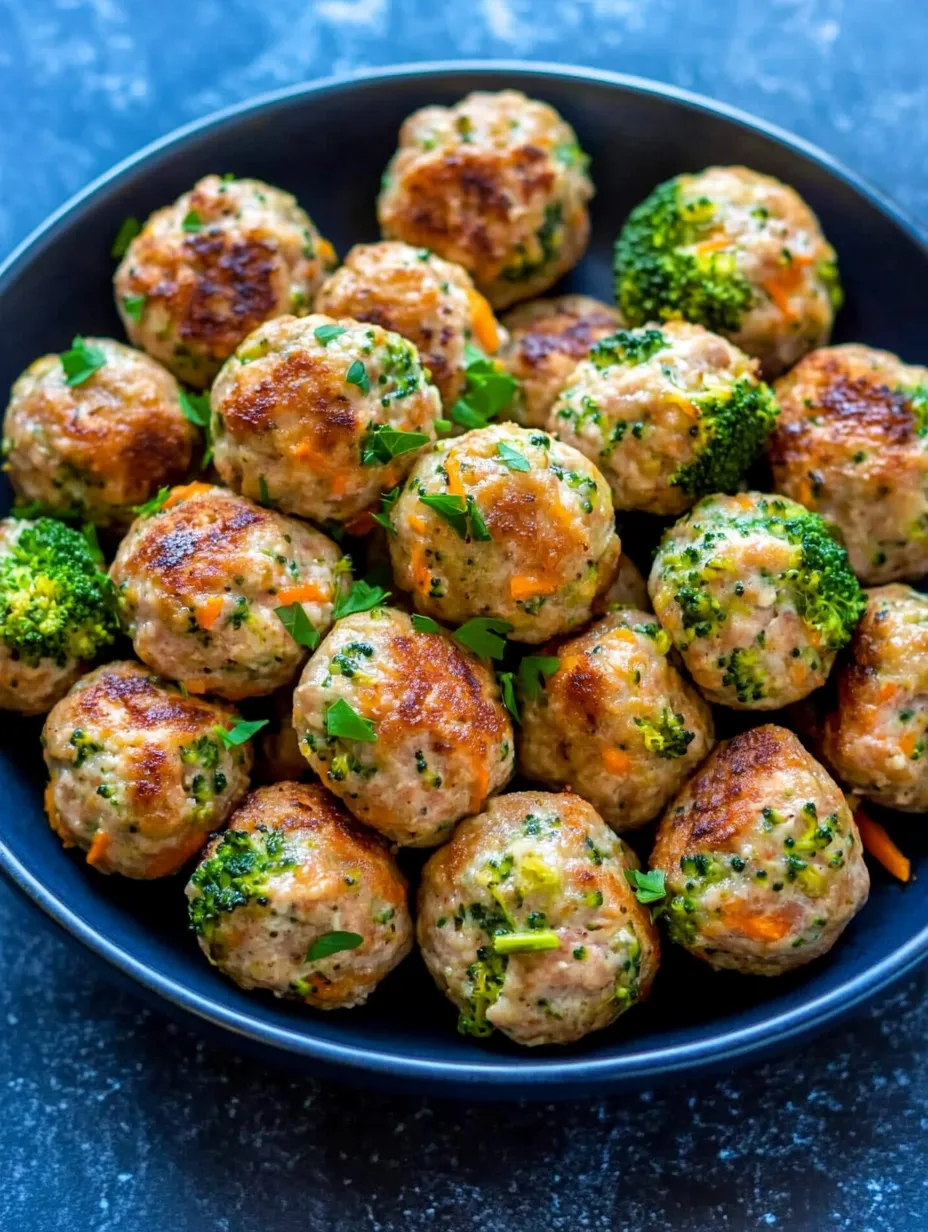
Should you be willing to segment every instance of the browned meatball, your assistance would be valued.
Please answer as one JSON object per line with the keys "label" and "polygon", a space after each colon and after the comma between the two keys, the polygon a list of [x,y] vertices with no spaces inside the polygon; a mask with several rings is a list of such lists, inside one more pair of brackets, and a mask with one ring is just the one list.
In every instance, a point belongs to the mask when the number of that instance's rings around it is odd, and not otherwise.
{"label": "browned meatball", "polygon": [[493,306],[500,308],[543,292],[582,257],[589,234],[587,203],[594,192],[575,133],[553,108],[510,89],[499,93],[473,93],[451,107],[429,106],[408,117],[400,131],[399,146],[385,174],[377,212],[383,236],[430,248],[465,267]]}
{"label": "browned meatball", "polygon": [[664,873],[667,896],[666,920],[671,937],[714,967],[762,975],[778,975],[826,954],[868,897],[869,878],[856,825],[842,791],[792,733],[782,727],[767,725],[751,729],[719,745],[667,809],[659,825],[650,867]]}
{"label": "browned meatball", "polygon": [[566,1044],[607,1026],[648,995],[657,970],[660,955],[658,932],[631,889],[626,874],[638,864],[635,856],[585,801],[570,793],[519,792],[494,798],[483,814],[463,820],[450,839],[426,864],[420,885],[417,933],[422,955],[436,983],[460,1011],[459,1031],[482,1037],[497,1029],[521,1045]]}
{"label": "browned meatball", "polygon": [[449,411],[466,386],[467,344],[471,343],[487,355],[495,354],[504,336],[487,301],[475,289],[468,273],[459,265],[443,260],[427,250],[398,242],[385,241],[353,247],[342,266],[325,281],[316,300],[315,310],[335,318],[349,318],[378,325],[411,341],[439,391],[444,408]]}
{"label": "browned meatball", "polygon": [[867,591],[867,607],[851,646],[850,658],[837,669],[837,707],[825,719],[822,730],[822,755],[846,785],[878,804],[908,812],[928,811],[928,597],[904,585],[895,584]]}
{"label": "browned meatball", "polygon": [[363,1003],[382,979],[405,957],[412,945],[413,928],[407,904],[407,883],[383,841],[353,821],[324,789],[317,785],[281,783],[252,792],[232,817],[228,831],[214,839],[187,886],[190,921],[210,962],[245,989],[265,989],[278,996],[298,999],[318,1009],[349,1008]]}
{"label": "browned meatball", "polygon": [[608,587],[594,602],[593,611],[594,618],[604,616],[622,607],[627,607],[649,612],[651,605],[646,580],[633,560],[623,552],[619,557],[614,575]]}
{"label": "browned meatball", "polygon": [[594,344],[620,327],[621,316],[617,310],[591,297],[580,295],[567,295],[555,298],[535,300],[518,306],[506,315],[504,322],[510,339],[500,352],[501,363],[521,383],[509,416],[526,427],[546,427],[551,407],[578,363],[587,357]]}
{"label": "browned meatball", "polygon": [[867,584],[918,579],[928,572],[928,368],[906,365],[893,354],[856,344],[814,350],[775,385],[782,412],[769,448],[776,488],[820,514],[839,531],[856,574]]}
{"label": "browned meatball", "polygon": [[129,338],[189,384],[204,389],[241,340],[262,322],[282,314],[307,312],[325,275],[335,264],[335,253],[291,195],[257,180],[209,176],[171,205],[154,212],[131,243],[115,275],[116,302]]}
{"label": "browned meatball", "polygon": [[87,853],[87,861],[100,872],[147,880],[172,875],[204,845],[210,832],[220,827],[247,790],[252,757],[250,741],[227,743],[222,736],[236,726],[239,715],[228,706],[186,695],[139,663],[126,661],[107,664],[81,679],[48,715],[43,734],[45,760],[50,774],[46,803],[50,824],[67,846],[77,845]]}
{"label": "browned meatball", "polygon": [[[14,384],[4,423],[3,438],[4,466],[20,503],[37,502],[52,515],[76,515],[103,527],[125,528],[131,520],[133,506],[145,503],[163,486],[182,481],[190,467],[198,433],[182,412],[179,386],[167,370],[144,354],[109,338],[81,338],[66,356],[46,355],[30,365]],[[81,380],[70,379],[64,363],[72,364],[97,365]]]}

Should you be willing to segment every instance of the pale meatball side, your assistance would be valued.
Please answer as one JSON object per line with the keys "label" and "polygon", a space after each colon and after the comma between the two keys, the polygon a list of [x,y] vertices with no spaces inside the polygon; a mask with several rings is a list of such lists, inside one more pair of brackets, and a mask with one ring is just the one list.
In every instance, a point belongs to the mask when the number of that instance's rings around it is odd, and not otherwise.
{"label": "pale meatball side", "polygon": [[221,371],[211,391],[211,425],[216,469],[225,483],[250,498],[320,522],[344,522],[376,505],[381,493],[399,483],[409,471],[418,451],[435,437],[434,423],[441,413],[440,393],[428,380],[413,343],[378,326],[314,313],[301,319],[287,316],[268,322],[246,338]]}
{"label": "pale meatball side", "polygon": [[390,511],[390,553],[397,584],[409,593],[417,610],[452,624],[480,616],[511,624],[514,640],[536,643],[578,627],[589,619],[595,599],[609,586],[620,551],[609,488],[601,473],[581,454],[544,433],[507,423],[472,431],[451,442],[440,443],[420,458]]}
{"label": "pale meatball side", "polygon": [[528,791],[496,797],[484,813],[461,822],[450,841],[430,858],[423,871],[418,898],[417,936],[424,960],[436,984],[460,1011],[458,1030],[480,1038],[498,1030],[520,1045],[568,1044],[607,1026],[648,995],[659,963],[659,938],[647,909],[638,903],[625,874],[638,865],[635,856],[586,802],[571,793],[555,794]]}
{"label": "pale meatball side", "polygon": [[0,521],[0,710],[29,714],[45,713],[60,699],[96,655],[111,644],[119,632],[112,585],[103,572],[87,539],[79,532],[50,517],[31,521],[8,518]]}
{"label": "pale meatball side", "polygon": [[905,585],[894,584],[867,591],[867,607],[850,648],[850,655],[837,669],[837,702],[822,724],[822,757],[847,787],[879,805],[906,812],[928,812],[928,597]]}
{"label": "pale meatball side", "polygon": [[856,574],[864,583],[875,584],[899,580],[917,580],[928,574],[928,368],[906,365],[893,354],[857,344],[820,349],[807,356],[775,386],[783,412],[769,446],[775,488],[823,516],[839,533]]}
{"label": "pale meatball side", "polygon": [[334,318],[348,318],[374,324],[412,341],[441,396],[443,406],[448,413],[467,386],[468,343],[488,356],[496,353],[505,337],[486,299],[474,287],[471,277],[460,265],[442,259],[426,249],[416,248],[396,240],[352,247],[342,266],[325,281],[315,302],[315,310]]}
{"label": "pale meatball side", "polygon": [[582,635],[546,646],[537,660],[522,661],[520,764],[521,773],[552,788],[571,788],[592,804],[607,823],[619,832],[640,827],[656,816],[712,748],[715,736],[710,709],[694,687],[684,680],[667,655],[672,652],[670,638],[649,613],[626,609],[593,624]]}
{"label": "pale meatball side", "polygon": [[616,309],[589,296],[571,294],[553,298],[534,300],[517,306],[505,316],[503,323],[510,337],[499,353],[502,364],[520,384],[508,417],[527,427],[545,428],[552,405],[579,362],[587,357],[595,343],[620,328],[621,317]]}
{"label": "pale meatball side", "polygon": [[129,339],[195,388],[206,388],[242,339],[264,321],[288,313],[307,313],[326,274],[337,263],[334,250],[292,195],[257,180],[208,175],[171,205],[154,212],[128,247],[114,277],[116,303]]}
{"label": "pale meatball side", "polygon": [[682,316],[728,338],[742,350],[759,359],[765,379],[772,379],[796,363],[807,351],[827,343],[842,295],[834,250],[824,237],[818,219],[795,190],[774,178],[740,166],[714,166],[695,174],[682,174],[661,184],[631,213],[616,243],[615,268],[616,300],[628,323],[635,326]]}
{"label": "pale meatball side", "polygon": [[768,976],[783,974],[826,954],[868,898],[869,877],[857,828],[842,791],[792,733],[781,727],[765,724],[722,743],[669,806],[660,822],[650,866],[664,873],[667,930],[670,938],[716,968]]}
{"label": "pale meatball side", "polygon": [[200,483],[173,489],[158,510],[139,516],[120,546],[109,574],[116,586],[124,624],[140,659],[163,676],[183,682],[189,691],[215,693],[232,700],[268,694],[294,680],[305,660],[310,642],[325,635],[332,622],[334,603],[350,584],[350,561],[331,540],[314,528],[261,507],[226,489]]}
{"label": "pale meatball side", "polygon": [[109,663],[81,679],[50,713],[43,730],[44,754],[50,778],[46,793],[46,807],[51,827],[68,847],[75,845],[87,853],[87,862],[100,872],[144,880],[170,876],[205,845],[210,833],[220,828],[248,789],[252,755],[250,742],[229,743],[223,737],[235,729],[239,715],[224,704],[188,696],[135,661]]}
{"label": "pale meatball side", "polygon": [[777,406],[770,388],[758,378],[758,363],[723,338],[689,322],[671,321],[661,326],[617,332],[601,340],[573,372],[551,408],[547,428],[599,466],[610,484],[616,509],[670,515],[682,513],[705,494],[735,491],[745,472],[757,458],[777,417]]}
{"label": "pale meatball side", "polygon": [[579,261],[587,245],[589,230],[588,202],[594,190],[586,170],[587,160],[572,129],[552,107],[511,89],[497,93],[472,93],[453,106],[427,106],[408,117],[400,129],[398,148],[385,172],[377,209],[382,235],[431,249],[464,267],[495,309],[541,294]]}
{"label": "pale meatball side", "polygon": [[459,818],[479,812],[488,797],[505,785],[512,773],[514,758],[513,732],[493,671],[443,631],[417,631],[410,616],[393,608],[380,607],[339,620],[307,664],[294,695],[293,723],[302,751],[315,772],[358,818],[401,846],[433,846],[444,841]]}
{"label": "pale meatball side", "polygon": [[838,651],[849,642],[866,603],[843,548],[830,534],[822,518],[785,498],[751,492],[733,496],[708,496],[664,534],[654,561],[648,586],[656,615],[682,656],[691,676],[708,700],[737,709],[775,709],[800,700],[824,683]]}
{"label": "pale meatball side", "polygon": [[596,597],[593,608],[593,617],[601,617],[627,606],[644,612],[650,610],[650,597],[648,593],[647,581],[633,560],[623,552],[619,558],[611,580],[606,590]]}
{"label": "pale meatball side", "polygon": [[253,791],[235,812],[225,833],[214,838],[186,887],[190,923],[209,962],[243,988],[264,990],[324,1010],[360,1006],[412,948],[413,928],[407,902],[407,883],[382,839],[357,824],[321,786],[284,782]]}
{"label": "pale meatball side", "polygon": [[102,527],[125,528],[132,519],[134,506],[145,503],[163,486],[181,482],[192,465],[199,435],[182,411],[178,384],[168,371],[146,355],[109,338],[77,338],[73,347],[61,355],[47,355],[33,362],[14,383],[4,421],[2,450],[5,469],[20,505],[36,504],[51,515],[80,517]]}

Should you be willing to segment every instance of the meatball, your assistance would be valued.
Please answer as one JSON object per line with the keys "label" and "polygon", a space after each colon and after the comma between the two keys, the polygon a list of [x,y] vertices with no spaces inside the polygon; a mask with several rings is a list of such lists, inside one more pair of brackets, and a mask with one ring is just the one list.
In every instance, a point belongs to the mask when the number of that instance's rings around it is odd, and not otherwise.
{"label": "meatball", "polygon": [[682,655],[691,676],[709,700],[738,709],[776,709],[803,698],[824,683],[837,653],[850,639],[866,603],[843,549],[831,536],[821,518],[788,499],[754,493],[705,498],[665,534],[654,561],[648,586],[656,615]]}
{"label": "meatball", "polygon": [[413,464],[417,449],[434,438],[434,423],[442,411],[438,390],[428,382],[413,344],[379,326],[314,314],[301,319],[286,316],[267,323],[247,337],[220,373],[211,391],[212,427],[216,468],[223,480],[238,492],[316,521],[346,521],[376,503],[382,491],[399,483]]}
{"label": "meatball", "polygon": [[617,832],[637,828],[657,815],[713,746],[714,733],[710,708],[669,660],[670,638],[647,612],[625,609],[592,625],[581,635],[544,648],[540,656],[523,659],[520,674],[522,736],[519,747],[519,768],[524,775],[555,789],[568,787],[580,793]]}
{"label": "meatball", "polygon": [[132,508],[149,500],[161,487],[181,481],[190,468],[198,434],[181,409],[179,386],[169,372],[149,357],[111,339],[77,337],[71,350],[61,355],[47,355],[33,362],[14,383],[2,430],[4,466],[20,504],[35,503],[50,514],[81,517],[102,527],[126,528],[132,518]]}
{"label": "meatball", "polygon": [[335,252],[291,195],[257,180],[208,175],[174,203],[153,213],[130,244],[114,276],[117,307],[130,340],[163,363],[180,379],[197,388],[206,388],[242,339],[264,321],[283,314],[308,312],[325,275],[336,263]]}
{"label": "meatball", "polygon": [[306,667],[294,695],[293,723],[309,765],[360,819],[396,843],[408,846],[433,846],[445,840],[459,818],[477,812],[512,776],[514,748],[512,727],[501,701],[494,673],[443,631],[419,631],[408,614],[392,608],[377,607],[339,620]]}
{"label": "meatball", "polygon": [[619,608],[628,607],[646,611],[651,607],[646,581],[635,563],[623,552],[619,557],[615,571],[607,589],[596,598],[593,609],[593,616],[600,617],[609,614]]}
{"label": "meatball", "polygon": [[186,888],[191,924],[209,961],[243,988],[267,989],[277,996],[299,999],[319,1010],[359,1006],[411,949],[413,929],[407,903],[407,883],[383,841],[352,820],[321,786],[284,782],[253,791],[235,813],[226,832],[213,840]]}
{"label": "meatball", "polygon": [[866,610],[851,645],[850,659],[837,669],[837,705],[822,724],[822,755],[846,786],[880,805],[907,812],[928,812],[928,598],[905,585],[895,584],[868,591]]}
{"label": "meatball", "polygon": [[451,442],[442,442],[421,457],[391,510],[390,552],[397,583],[411,594],[418,610],[452,623],[483,616],[509,623],[514,640],[536,643],[587,622],[595,600],[611,580],[620,551],[608,484],[596,468],[575,450],[544,434],[507,423],[473,431]]}
{"label": "meatball", "polygon": [[758,364],[723,338],[689,322],[674,321],[657,328],[617,332],[595,344],[588,359],[579,364],[551,408],[548,428],[600,466],[611,487],[615,508],[665,515],[682,513],[704,494],[735,491],[743,474],[759,454],[776,419],[777,407],[771,390],[757,376]]}
{"label": "meatball", "polygon": [[814,351],[776,384],[783,413],[769,447],[776,489],[819,513],[839,530],[854,570],[863,581],[873,584],[902,579],[917,580],[928,573],[928,369],[906,365],[890,353],[852,344]]}
{"label": "meatball", "polygon": [[221,827],[248,789],[252,757],[250,742],[235,744],[222,738],[238,724],[238,715],[226,705],[186,695],[133,660],[109,663],[79,680],[47,717],[43,734],[45,760],[50,776],[45,798],[50,825],[67,847],[76,845],[87,852],[87,862],[101,872],[145,880],[171,875],[204,846],[211,832]]}
{"label": "meatball", "polygon": [[261,507],[223,488],[197,483],[173,489],[159,509],[137,519],[120,546],[110,572],[118,591],[124,621],[138,657],[163,676],[183,681],[189,692],[212,692],[232,700],[271,693],[295,678],[306,657],[306,648],[326,633],[332,621],[334,601],[348,588],[350,562],[328,538],[311,527]]}
{"label": "meatball", "polygon": [[571,128],[552,107],[512,90],[495,93],[472,93],[452,107],[427,106],[407,118],[399,133],[399,146],[386,171],[377,209],[383,235],[428,248],[468,269],[479,289],[496,309],[540,294],[577,263],[585,250],[589,233],[587,205],[594,191],[586,170],[588,160]]}
{"label": "meatball", "polygon": [[493,799],[484,814],[463,821],[447,844],[430,858],[423,871],[418,900],[417,936],[425,962],[438,986],[460,1010],[459,1031],[481,1038],[497,1029],[521,1045],[566,1044],[610,1025],[626,1010],[648,995],[659,963],[659,939],[655,928],[630,888],[625,873],[638,865],[635,857],[588,803],[569,793],[520,792]]}
{"label": "meatball", "polygon": [[658,186],[630,215],[616,243],[615,280],[617,302],[630,326],[682,316],[728,338],[744,351],[760,360],[767,380],[782,373],[808,351],[828,341],[835,313],[843,300],[834,251],[822,234],[817,218],[794,189],[769,176],[739,166],[706,168],[701,173],[680,175]]}
{"label": "meatball", "polygon": [[516,307],[503,319],[510,338],[500,351],[500,360],[520,385],[510,417],[524,426],[545,428],[554,401],[580,361],[586,358],[594,344],[620,327],[620,315],[614,308],[588,296],[571,294],[555,298],[535,300]]}
{"label": "meatball", "polygon": [[277,691],[271,699],[271,709],[268,724],[255,739],[255,769],[251,779],[253,783],[262,785],[284,781],[294,781],[310,778],[310,771],[300,749],[297,734],[292,724],[292,707],[293,689],[288,687]]}
{"label": "meatball", "polygon": [[443,407],[449,412],[466,387],[467,344],[477,346],[485,355],[495,355],[504,336],[487,301],[475,289],[468,273],[459,265],[443,260],[426,249],[418,249],[401,242],[385,242],[354,246],[339,269],[326,280],[316,300],[316,310],[335,318],[351,318],[393,331],[413,343],[439,391]]}
{"label": "meatball", "polygon": [[716,968],[769,976],[783,973],[826,954],[868,897],[869,879],[856,826],[842,791],[789,730],[774,725],[763,725],[722,743],[666,810],[659,824],[650,867],[664,873],[668,904],[665,914],[670,937]]}
{"label": "meatball", "polygon": [[99,566],[85,536],[55,519],[43,518],[35,522],[12,519],[0,520],[0,709],[27,714],[43,714],[62,697],[86,668],[86,663],[114,640],[118,632],[111,584]]}

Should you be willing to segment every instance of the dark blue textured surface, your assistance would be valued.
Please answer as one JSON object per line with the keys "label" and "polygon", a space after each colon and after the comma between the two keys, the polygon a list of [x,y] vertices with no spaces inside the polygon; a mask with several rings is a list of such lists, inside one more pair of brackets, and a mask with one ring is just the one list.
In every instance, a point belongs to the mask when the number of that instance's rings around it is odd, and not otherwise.
{"label": "dark blue textured surface", "polygon": [[[925,979],[920,977],[863,1020],[791,1059],[711,1085],[559,1109],[473,1109],[357,1095],[271,1073],[200,1044],[116,993],[87,962],[44,934],[4,892],[1,1075],[9,1084],[0,1133],[5,1167],[0,1175],[0,1228],[88,1229],[466,1228],[506,1229],[780,1227],[799,1229],[925,1227],[924,1137],[928,1122]],[[450,40],[464,54],[565,56],[652,75],[706,90],[811,136],[916,209],[925,205],[924,134],[917,130],[926,99],[917,54],[926,27],[898,35],[909,4],[714,5],[609,2],[554,6],[492,0],[453,17],[427,16],[424,4],[386,6],[377,0],[332,0],[316,7],[279,3],[271,20],[245,4],[163,5],[143,18],[140,6],[35,4],[0,9],[0,168],[0,244],[15,240],[68,193],[140,142],[202,111],[272,85],[336,68],[447,53]]]}

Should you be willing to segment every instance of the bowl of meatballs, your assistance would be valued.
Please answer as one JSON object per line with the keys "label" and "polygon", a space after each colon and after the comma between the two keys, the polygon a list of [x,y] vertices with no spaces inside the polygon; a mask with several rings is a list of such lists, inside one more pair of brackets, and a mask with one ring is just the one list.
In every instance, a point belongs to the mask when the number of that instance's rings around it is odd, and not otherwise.
{"label": "bowl of meatballs", "polygon": [[209,119],[146,150],[88,189],[13,254],[0,273],[6,403],[2,434],[5,515],[0,523],[0,863],[11,881],[79,941],[171,1010],[289,1064],[418,1089],[569,1095],[638,1084],[787,1047],[908,971],[928,952],[928,907],[919,889],[928,799],[928,354],[920,286],[928,256],[909,223],[825,156],[746,117],[667,88],[603,73],[501,64],[404,68],[286,91]]}

